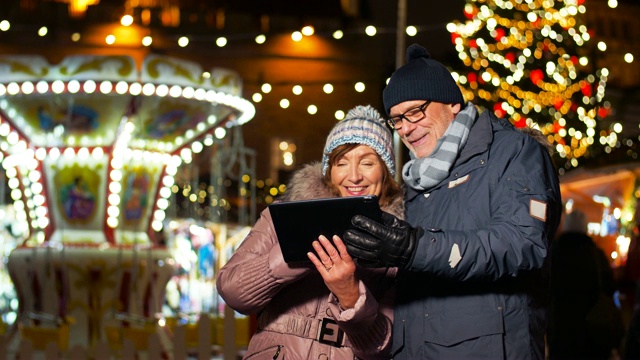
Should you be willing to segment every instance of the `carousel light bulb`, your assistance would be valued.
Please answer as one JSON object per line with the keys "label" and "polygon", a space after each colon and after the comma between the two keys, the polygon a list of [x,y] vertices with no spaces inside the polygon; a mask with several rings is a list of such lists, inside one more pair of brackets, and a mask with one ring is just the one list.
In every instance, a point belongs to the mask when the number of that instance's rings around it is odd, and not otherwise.
{"label": "carousel light bulb", "polygon": [[156,231],[161,231],[163,228],[163,223],[160,221],[154,220],[152,223],[152,228]]}
{"label": "carousel light bulb", "polygon": [[17,83],[13,82],[7,85],[7,91],[9,94],[10,95],[17,95],[20,91],[20,87]]}
{"label": "carousel light bulb", "polygon": [[223,139],[226,135],[226,129],[223,128],[223,127],[219,127],[214,130],[214,134],[217,139]]}
{"label": "carousel light bulb", "polygon": [[21,89],[22,93],[26,95],[30,95],[34,90],[35,88],[32,82],[28,81],[27,81],[22,84]]}
{"label": "carousel light bulb", "polygon": [[113,170],[110,172],[110,176],[111,180],[116,181],[121,181],[122,179],[122,172],[119,170]]}
{"label": "carousel light bulb", "polygon": [[107,220],[107,225],[111,228],[117,228],[119,223],[118,219],[113,217],[108,217]]}
{"label": "carousel light bulb", "polygon": [[190,99],[194,97],[195,91],[193,87],[187,86],[182,91],[182,96],[187,99]]}
{"label": "carousel light bulb", "polygon": [[156,91],[155,85],[150,83],[146,83],[142,88],[142,93],[147,96],[152,96]]}
{"label": "carousel light bulb", "polygon": [[171,195],[171,191],[168,187],[164,187],[160,189],[159,193],[161,197],[166,199],[170,197]]}
{"label": "carousel light bulb", "polygon": [[[10,189],[18,189],[18,188],[20,185],[20,180],[15,177],[10,177],[7,183]],[[14,168],[10,168],[14,170],[16,169]]]}
{"label": "carousel light bulb", "polygon": [[109,191],[112,193],[118,194],[121,192],[122,188],[121,184],[118,182],[110,182],[109,187]]}
{"label": "carousel light bulb", "polygon": [[160,222],[164,220],[166,215],[164,214],[166,213],[162,210],[159,209],[154,212],[154,216],[155,220],[160,221]]}
{"label": "carousel light bulb", "polygon": [[173,85],[169,90],[169,96],[176,98],[180,97],[182,94],[182,89],[181,87],[177,85]]}
{"label": "carousel light bulb", "polygon": [[[16,188],[11,191],[11,197],[14,201],[15,202],[22,197],[22,192],[20,191],[21,190]],[[18,206],[17,205],[17,203],[14,203],[14,207]]]}
{"label": "carousel light bulb", "polygon": [[121,197],[117,194],[110,194],[108,197],[108,201],[109,205],[115,206],[119,206]]}
{"label": "carousel light bulb", "polygon": [[83,85],[84,92],[88,94],[92,94],[97,88],[97,84],[92,80],[87,80]]}
{"label": "carousel light bulb", "polygon": [[157,200],[157,205],[159,209],[165,210],[167,209],[169,205],[169,201],[165,198],[161,198]]}
{"label": "carousel light bulb", "polygon": [[100,92],[102,92],[104,94],[108,94],[112,91],[113,87],[112,83],[109,81],[103,81],[100,85]]}
{"label": "carousel light bulb", "polygon": [[[49,219],[45,217],[42,217],[38,219],[38,225],[41,227],[39,228],[45,229],[49,224]],[[44,234],[40,233],[38,234],[42,234],[42,240],[38,240],[40,241],[44,241]]]}
{"label": "carousel light bulb", "polygon": [[110,217],[117,218],[120,214],[120,210],[118,206],[109,206],[107,210],[107,212]]}
{"label": "carousel light bulb", "polygon": [[196,100],[198,100],[202,101],[206,99],[206,90],[202,88],[197,88],[199,89],[195,89],[194,94],[195,95],[193,95]]}
{"label": "carousel light bulb", "polygon": [[161,84],[157,86],[156,91],[156,95],[160,97],[165,97],[168,95],[169,91],[169,87],[165,84]]}
{"label": "carousel light bulb", "polygon": [[197,154],[201,152],[203,152],[202,151],[204,147],[202,143],[198,141],[196,141],[192,143],[191,148],[192,152]]}
{"label": "carousel light bulb", "polygon": [[116,83],[115,90],[117,94],[123,95],[127,93],[128,89],[129,86],[128,86],[127,82],[123,81],[120,81]]}
{"label": "carousel light bulb", "polygon": [[123,162],[121,158],[119,157],[113,157],[111,161],[111,165],[114,170],[118,170],[122,168],[123,164]]}
{"label": "carousel light bulb", "polygon": [[75,152],[73,148],[71,147],[69,147],[65,149],[63,153],[63,156],[68,159],[73,159],[71,158],[75,157]]}
{"label": "carousel light bulb", "polygon": [[60,156],[60,149],[56,147],[49,149],[49,156],[53,161],[57,160]]}
{"label": "carousel light bulb", "polygon": [[88,148],[84,147],[83,147],[79,149],[78,153],[78,157],[80,160],[84,160],[88,158],[90,154]]}
{"label": "carousel light bulb", "polygon": [[45,199],[44,196],[40,195],[35,195],[33,198],[34,204],[35,206],[40,207],[45,203]]}
{"label": "carousel light bulb", "polygon": [[136,82],[129,84],[129,93],[132,95],[136,96],[142,93],[142,87],[140,83]]}
{"label": "carousel light bulb", "polygon": [[47,92],[49,88],[49,86],[47,82],[43,80],[40,80],[36,85],[36,91],[41,94],[43,94]]}
{"label": "carousel light bulb", "polygon": [[92,150],[91,154],[94,159],[101,159],[104,155],[104,151],[102,147],[96,147]]}

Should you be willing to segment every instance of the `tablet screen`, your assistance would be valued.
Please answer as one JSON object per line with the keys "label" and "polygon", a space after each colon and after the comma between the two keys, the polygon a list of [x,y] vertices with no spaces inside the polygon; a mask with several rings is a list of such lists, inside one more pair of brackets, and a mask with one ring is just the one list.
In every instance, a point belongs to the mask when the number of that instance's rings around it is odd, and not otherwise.
{"label": "tablet screen", "polygon": [[381,222],[381,211],[378,204],[378,198],[374,195],[343,197],[271,203],[269,207],[275,229],[285,261],[289,263],[310,262],[306,254],[310,251],[314,252],[311,243],[321,235],[325,235],[330,241],[334,234],[342,237],[346,230],[353,227],[351,220],[354,215],[360,214]]}

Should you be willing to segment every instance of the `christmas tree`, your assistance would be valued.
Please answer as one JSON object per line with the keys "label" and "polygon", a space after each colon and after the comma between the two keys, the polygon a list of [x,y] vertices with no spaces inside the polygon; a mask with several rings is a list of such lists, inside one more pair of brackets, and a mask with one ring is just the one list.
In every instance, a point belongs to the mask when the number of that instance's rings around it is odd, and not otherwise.
{"label": "christmas tree", "polygon": [[592,47],[589,42],[592,35],[579,16],[586,11],[583,0],[467,0],[464,10],[467,21],[450,23],[448,27],[464,70],[454,73],[466,99],[486,110],[492,111],[499,117],[508,118],[517,127],[535,127],[542,131],[554,148],[554,159],[563,172],[596,158],[603,152],[610,152],[618,142],[617,133],[602,125],[602,119],[608,115],[609,105],[604,99],[608,69],[595,69]]}

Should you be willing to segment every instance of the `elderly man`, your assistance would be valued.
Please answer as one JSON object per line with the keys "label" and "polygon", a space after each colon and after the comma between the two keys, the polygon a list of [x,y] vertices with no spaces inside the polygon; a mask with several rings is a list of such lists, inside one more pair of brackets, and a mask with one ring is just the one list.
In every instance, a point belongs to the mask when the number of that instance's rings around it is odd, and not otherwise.
{"label": "elderly man", "polygon": [[543,359],[547,305],[549,249],[561,216],[561,199],[557,175],[544,138],[538,131],[518,131],[506,120],[497,118],[489,111],[480,113],[477,107],[464,101],[460,90],[446,67],[431,58],[425,48],[414,44],[407,49],[407,63],[394,72],[383,94],[385,110],[389,115],[388,124],[396,130],[411,153],[411,160],[404,165],[402,175],[406,188],[406,222],[384,213],[382,224],[357,215],[352,221],[357,229],[348,231],[344,237],[349,253],[366,267],[400,267],[394,313],[393,359]]}

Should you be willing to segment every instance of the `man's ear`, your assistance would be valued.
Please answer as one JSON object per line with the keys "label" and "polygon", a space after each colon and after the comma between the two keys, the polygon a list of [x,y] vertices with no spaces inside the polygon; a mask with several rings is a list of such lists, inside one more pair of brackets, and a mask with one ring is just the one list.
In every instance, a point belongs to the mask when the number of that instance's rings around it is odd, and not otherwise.
{"label": "man's ear", "polygon": [[451,108],[453,114],[456,115],[460,112],[462,108],[462,104],[458,103],[453,103],[455,104],[450,104]]}

